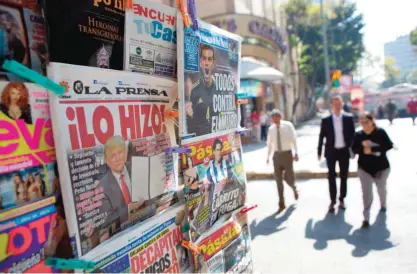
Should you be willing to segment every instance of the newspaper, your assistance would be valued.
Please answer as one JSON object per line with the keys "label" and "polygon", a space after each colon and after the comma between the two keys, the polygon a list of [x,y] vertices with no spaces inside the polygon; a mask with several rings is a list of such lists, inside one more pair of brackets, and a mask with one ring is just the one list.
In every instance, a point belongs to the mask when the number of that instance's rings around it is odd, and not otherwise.
{"label": "newspaper", "polygon": [[121,235],[113,239],[107,244],[99,247],[82,258],[96,263],[95,267],[85,272],[100,273],[185,273],[190,267],[190,259],[187,250],[182,247],[181,243],[183,239],[182,228],[186,221],[185,214],[183,206],[177,206],[168,210],[160,215],[139,226],[133,227]]}
{"label": "newspaper", "polygon": [[[36,9],[26,1],[1,1],[0,8],[0,64],[5,59],[13,59],[34,70],[42,74],[46,74],[46,66],[48,58],[48,53],[46,39],[45,23],[41,11]],[[16,75],[3,71],[0,67],[0,80],[21,81]]]}
{"label": "newspaper", "polygon": [[86,1],[78,0],[43,0],[43,6],[48,32],[48,39],[50,51],[50,60],[53,62],[59,62],[71,64],[114,69],[123,70],[124,31],[125,17],[125,0],[90,0]]}
{"label": "newspaper", "polygon": [[176,78],[176,50],[177,46],[176,23],[176,9],[147,0],[132,0],[132,8],[126,11],[126,17],[124,61],[124,69],[126,70],[170,78]]}
{"label": "newspaper", "polygon": [[46,257],[58,257],[71,258],[71,249],[64,216],[61,211],[56,209],[55,202],[55,197],[54,196],[7,211],[0,212],[0,272],[5,273],[56,273],[60,271],[44,264]]}
{"label": "newspaper", "polygon": [[48,76],[53,80],[65,86],[67,91],[62,97],[54,96],[51,100],[51,106],[58,161],[64,196],[65,208],[69,226],[70,236],[75,236],[75,246],[78,256],[84,255],[93,248],[134,223],[143,221],[166,209],[178,200],[175,190],[177,189],[177,156],[163,152],[167,147],[175,146],[174,125],[171,119],[164,119],[164,113],[170,109],[176,97],[176,82],[135,73],[117,71],[55,63],[51,63],[48,69]]}
{"label": "newspaper", "polygon": [[49,101],[47,91],[39,86],[34,84],[0,81],[0,211],[10,209],[40,199],[58,191],[59,185],[56,172],[56,159],[52,128],[52,123],[50,118]]}
{"label": "newspaper", "polygon": [[197,21],[200,29],[196,32],[188,29],[184,30],[181,12],[177,14],[178,43],[178,79],[180,104],[180,131],[181,137],[189,135],[196,137],[218,132],[223,132],[238,127],[238,107],[236,103],[235,93],[239,90],[240,78],[240,62],[241,38],[233,34],[201,21]]}
{"label": "newspaper", "polygon": [[197,244],[202,249],[202,254],[198,255],[196,259],[198,273],[252,273],[253,271],[252,255],[250,245],[250,234],[249,227],[247,223],[247,214],[243,214],[237,213],[228,221],[218,228],[214,228],[207,237],[200,239]]}
{"label": "newspaper", "polygon": [[182,146],[191,148],[191,153],[182,156],[181,162],[183,173],[185,198],[191,233],[191,240],[194,242],[205,232],[222,216],[235,210],[244,205],[246,196],[246,177],[243,165],[241,148],[240,135],[232,133],[222,135],[201,140],[202,141],[183,141]]}

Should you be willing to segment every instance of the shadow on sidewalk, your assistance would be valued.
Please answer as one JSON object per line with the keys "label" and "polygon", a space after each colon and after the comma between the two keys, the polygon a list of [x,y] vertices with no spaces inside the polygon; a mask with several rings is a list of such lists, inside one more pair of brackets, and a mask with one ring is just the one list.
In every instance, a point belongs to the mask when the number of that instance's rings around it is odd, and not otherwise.
{"label": "shadow on sidewalk", "polygon": [[379,213],[374,224],[368,229],[358,229],[353,232],[346,240],[347,242],[355,247],[352,252],[352,257],[363,257],[369,254],[370,251],[375,250],[379,251],[389,249],[395,247],[395,246],[392,242],[388,240],[391,234],[386,224],[386,214]]}
{"label": "shadow on sidewalk", "polygon": [[282,226],[289,218],[292,214],[296,208],[295,205],[291,205],[291,206],[287,208],[283,215],[282,215],[277,218],[277,213],[275,212],[266,218],[257,223],[256,220],[253,220],[250,226],[251,235],[251,239],[254,240],[255,238],[256,237],[260,235],[267,236],[276,232],[278,232],[285,229],[287,227],[282,227]]}
{"label": "shadow on sidewalk", "polygon": [[260,142],[262,143],[258,143],[244,144],[242,145],[242,149],[243,153],[251,152],[257,150],[261,149],[267,146],[265,142]]}

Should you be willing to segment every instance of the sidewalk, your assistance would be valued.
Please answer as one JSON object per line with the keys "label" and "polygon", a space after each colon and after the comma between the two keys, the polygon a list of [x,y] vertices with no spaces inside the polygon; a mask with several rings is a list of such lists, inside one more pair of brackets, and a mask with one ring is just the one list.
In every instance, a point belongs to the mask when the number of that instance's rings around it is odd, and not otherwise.
{"label": "sidewalk", "polygon": [[[321,117],[317,117],[296,128],[297,134],[297,140],[299,161],[294,163],[294,167],[297,179],[327,178],[327,166],[324,158],[319,162],[317,158],[317,148]],[[248,179],[274,179],[272,161],[268,166],[266,163],[267,148],[265,143],[258,144],[243,145],[243,158]],[[357,177],[357,159],[355,159],[350,161],[350,168],[349,177]]]}

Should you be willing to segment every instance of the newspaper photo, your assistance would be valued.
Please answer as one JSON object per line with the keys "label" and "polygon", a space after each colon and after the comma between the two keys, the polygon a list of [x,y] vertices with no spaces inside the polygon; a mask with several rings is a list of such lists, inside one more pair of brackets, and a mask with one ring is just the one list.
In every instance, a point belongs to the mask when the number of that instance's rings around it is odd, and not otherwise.
{"label": "newspaper photo", "polygon": [[48,77],[66,87],[65,95],[51,97],[51,111],[57,150],[57,157],[70,236],[75,236],[77,253],[79,257],[134,223],[141,222],[157,214],[178,201],[176,191],[178,186],[177,171],[178,156],[165,152],[165,149],[176,145],[173,120],[165,118],[165,112],[170,109],[176,97],[176,83],[170,80],[134,73],[56,63],[51,63],[48,68]]}
{"label": "newspaper photo", "polygon": [[133,227],[121,236],[111,240],[105,245],[99,247],[82,258],[96,263],[94,269],[90,269],[85,273],[188,273],[191,266],[188,251],[181,244],[183,239],[182,228],[186,222],[185,210],[183,206],[177,206],[171,208],[160,215],[152,219],[140,226]]}
{"label": "newspaper photo", "polygon": [[125,0],[120,0],[43,0],[43,6],[48,32],[48,37],[50,56],[50,62],[59,62],[77,65],[123,70],[124,31],[125,17]]}
{"label": "newspaper photo", "polygon": [[178,43],[178,74],[179,96],[181,105],[180,120],[181,137],[186,136],[203,136],[211,133],[222,132],[238,127],[238,107],[236,103],[235,93],[239,90],[240,78],[240,63],[241,37],[198,20],[199,30],[195,32],[184,28],[181,12],[177,15]]}
{"label": "newspaper photo", "polygon": [[240,136],[239,134],[230,133],[205,139],[200,141],[192,142],[183,141],[183,146],[191,149],[191,154],[182,154],[181,165],[182,165],[184,189],[188,219],[190,224],[191,238],[193,242],[196,240],[214,224],[222,216],[235,210],[244,205],[246,196],[246,175],[243,167]]}
{"label": "newspaper photo", "polygon": [[176,66],[177,51],[176,9],[171,7],[156,3],[151,0],[132,0],[132,8],[126,11],[124,63],[124,69],[130,71],[170,78],[176,78],[177,64]]}
{"label": "newspaper photo", "polygon": [[196,260],[197,264],[196,268],[198,273],[252,273],[253,271],[252,255],[250,245],[250,240],[251,242],[249,227],[247,223],[247,214],[242,214],[238,213],[219,228],[214,228],[214,231],[210,231],[210,235],[203,239],[199,240],[197,244],[202,249],[202,254],[197,255]]}
{"label": "newspaper photo", "polygon": [[50,257],[71,258],[72,254],[64,215],[61,206],[56,205],[55,196],[53,196],[39,201],[6,211],[0,213],[0,273],[58,273],[61,271],[45,265],[45,258]]}
{"label": "newspaper photo", "polygon": [[[40,10],[30,6],[24,1],[12,1],[1,1],[0,8],[0,63],[7,59],[12,59],[30,68],[43,75],[46,73],[46,66],[48,59],[48,52],[46,40],[46,36],[45,21]],[[0,67],[0,80],[17,81],[22,81],[19,77],[11,73],[4,71]]]}
{"label": "newspaper photo", "polygon": [[57,176],[56,158],[53,138],[52,123],[50,117],[49,101],[47,91],[40,86],[34,84],[15,82],[0,81],[0,211],[9,209],[44,198],[57,191],[59,184]]}

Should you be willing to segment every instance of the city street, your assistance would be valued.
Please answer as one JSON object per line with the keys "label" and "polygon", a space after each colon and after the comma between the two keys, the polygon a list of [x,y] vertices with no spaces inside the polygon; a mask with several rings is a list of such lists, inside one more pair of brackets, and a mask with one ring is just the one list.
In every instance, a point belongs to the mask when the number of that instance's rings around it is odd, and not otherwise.
{"label": "city street", "polygon": [[417,251],[417,220],[415,216],[417,211],[416,199],[417,195],[417,126],[412,126],[411,119],[397,119],[391,127],[386,120],[378,121],[378,125],[384,127],[397,147],[389,153],[391,172],[388,183],[388,210],[386,214],[379,214],[379,199],[375,190],[374,202],[371,215],[371,227],[367,230],[360,229],[362,221],[362,202],[359,178],[350,178],[348,184],[347,211],[336,210],[336,214],[326,214],[329,203],[328,184],[326,179],[298,180],[300,196],[299,202],[295,202],[291,190],[285,187],[287,210],[278,215],[276,214],[278,202],[275,182],[271,180],[250,181],[248,185],[248,204],[258,204],[258,208],[250,212],[250,217],[254,265],[257,272],[290,272],[305,273],[318,272],[322,273],[359,272],[417,272],[417,262],[415,258]]}

